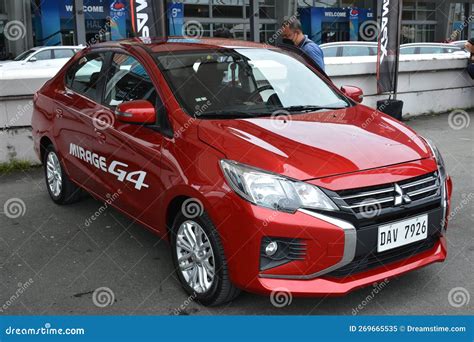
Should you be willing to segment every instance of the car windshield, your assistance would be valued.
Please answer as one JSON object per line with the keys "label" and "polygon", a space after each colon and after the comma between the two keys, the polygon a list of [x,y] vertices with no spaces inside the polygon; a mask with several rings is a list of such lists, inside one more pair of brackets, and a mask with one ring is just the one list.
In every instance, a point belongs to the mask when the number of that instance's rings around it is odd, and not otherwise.
{"label": "car windshield", "polygon": [[13,60],[16,61],[20,61],[25,60],[37,50],[27,50],[19,55]]}
{"label": "car windshield", "polygon": [[321,109],[336,109],[348,107],[350,103],[329,86],[326,82],[298,58],[277,50],[257,49],[235,49],[231,50],[188,52],[157,55],[160,67],[183,108],[191,115],[214,116],[214,117],[270,115],[278,110],[284,110],[292,113],[310,111]]}

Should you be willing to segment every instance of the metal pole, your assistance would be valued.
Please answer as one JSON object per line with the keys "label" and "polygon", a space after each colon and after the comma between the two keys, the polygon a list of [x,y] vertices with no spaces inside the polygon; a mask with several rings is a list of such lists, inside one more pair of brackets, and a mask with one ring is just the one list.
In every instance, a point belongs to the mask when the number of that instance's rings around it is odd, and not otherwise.
{"label": "metal pole", "polygon": [[166,39],[168,35],[168,29],[167,31],[168,23],[168,15],[166,5],[166,0],[163,0],[159,1],[154,1],[154,12],[155,22],[153,23],[155,26],[156,37],[162,38]]}
{"label": "metal pole", "polygon": [[403,9],[403,4],[402,0],[398,0],[399,18],[398,22],[397,37],[397,51],[395,67],[395,71],[394,90],[394,95],[392,99],[397,100],[398,91],[399,63],[400,50],[401,38],[402,15]]}
{"label": "metal pole", "polygon": [[[469,35],[471,27],[470,21],[469,20],[471,12],[471,4],[469,3],[465,3],[464,6],[464,10],[465,22],[463,36],[464,34],[464,39],[469,39]],[[459,39],[463,39],[462,36],[462,32]]]}
{"label": "metal pole", "polygon": [[86,45],[86,38],[85,19],[83,7],[83,0],[74,0],[73,7],[74,5],[73,16],[74,14],[75,32],[75,38],[76,44],[81,45]]}
{"label": "metal pole", "polygon": [[260,33],[259,12],[259,1],[257,0],[250,0],[250,32],[250,37],[252,41],[256,42],[260,42]]}

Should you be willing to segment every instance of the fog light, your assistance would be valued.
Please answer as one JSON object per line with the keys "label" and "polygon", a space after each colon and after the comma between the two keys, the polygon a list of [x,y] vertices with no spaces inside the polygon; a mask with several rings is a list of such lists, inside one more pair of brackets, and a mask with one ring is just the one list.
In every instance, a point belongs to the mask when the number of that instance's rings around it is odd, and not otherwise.
{"label": "fog light", "polygon": [[265,252],[267,256],[272,256],[277,252],[278,248],[278,243],[274,241],[273,241],[269,243],[268,244],[265,249]]}

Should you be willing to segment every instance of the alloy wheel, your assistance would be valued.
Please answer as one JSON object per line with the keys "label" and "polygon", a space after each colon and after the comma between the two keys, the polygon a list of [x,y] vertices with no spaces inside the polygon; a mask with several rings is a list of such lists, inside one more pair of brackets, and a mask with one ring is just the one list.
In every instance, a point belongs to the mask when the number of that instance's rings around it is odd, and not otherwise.
{"label": "alloy wheel", "polygon": [[50,190],[53,196],[57,197],[61,194],[62,186],[62,173],[61,168],[58,157],[53,151],[48,154],[46,168],[47,182]]}
{"label": "alloy wheel", "polygon": [[179,228],[176,237],[176,250],[179,269],[186,283],[197,293],[205,293],[210,289],[214,281],[215,273],[215,261],[213,249],[209,239],[203,228],[195,221],[188,220],[182,223]]}

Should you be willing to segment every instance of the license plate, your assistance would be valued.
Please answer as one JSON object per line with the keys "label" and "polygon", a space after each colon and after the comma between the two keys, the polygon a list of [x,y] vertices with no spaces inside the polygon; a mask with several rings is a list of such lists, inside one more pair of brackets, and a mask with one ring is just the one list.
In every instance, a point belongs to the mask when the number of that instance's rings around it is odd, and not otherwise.
{"label": "license plate", "polygon": [[424,215],[378,227],[378,242],[377,251],[382,252],[412,243],[426,239],[428,232],[428,214]]}

